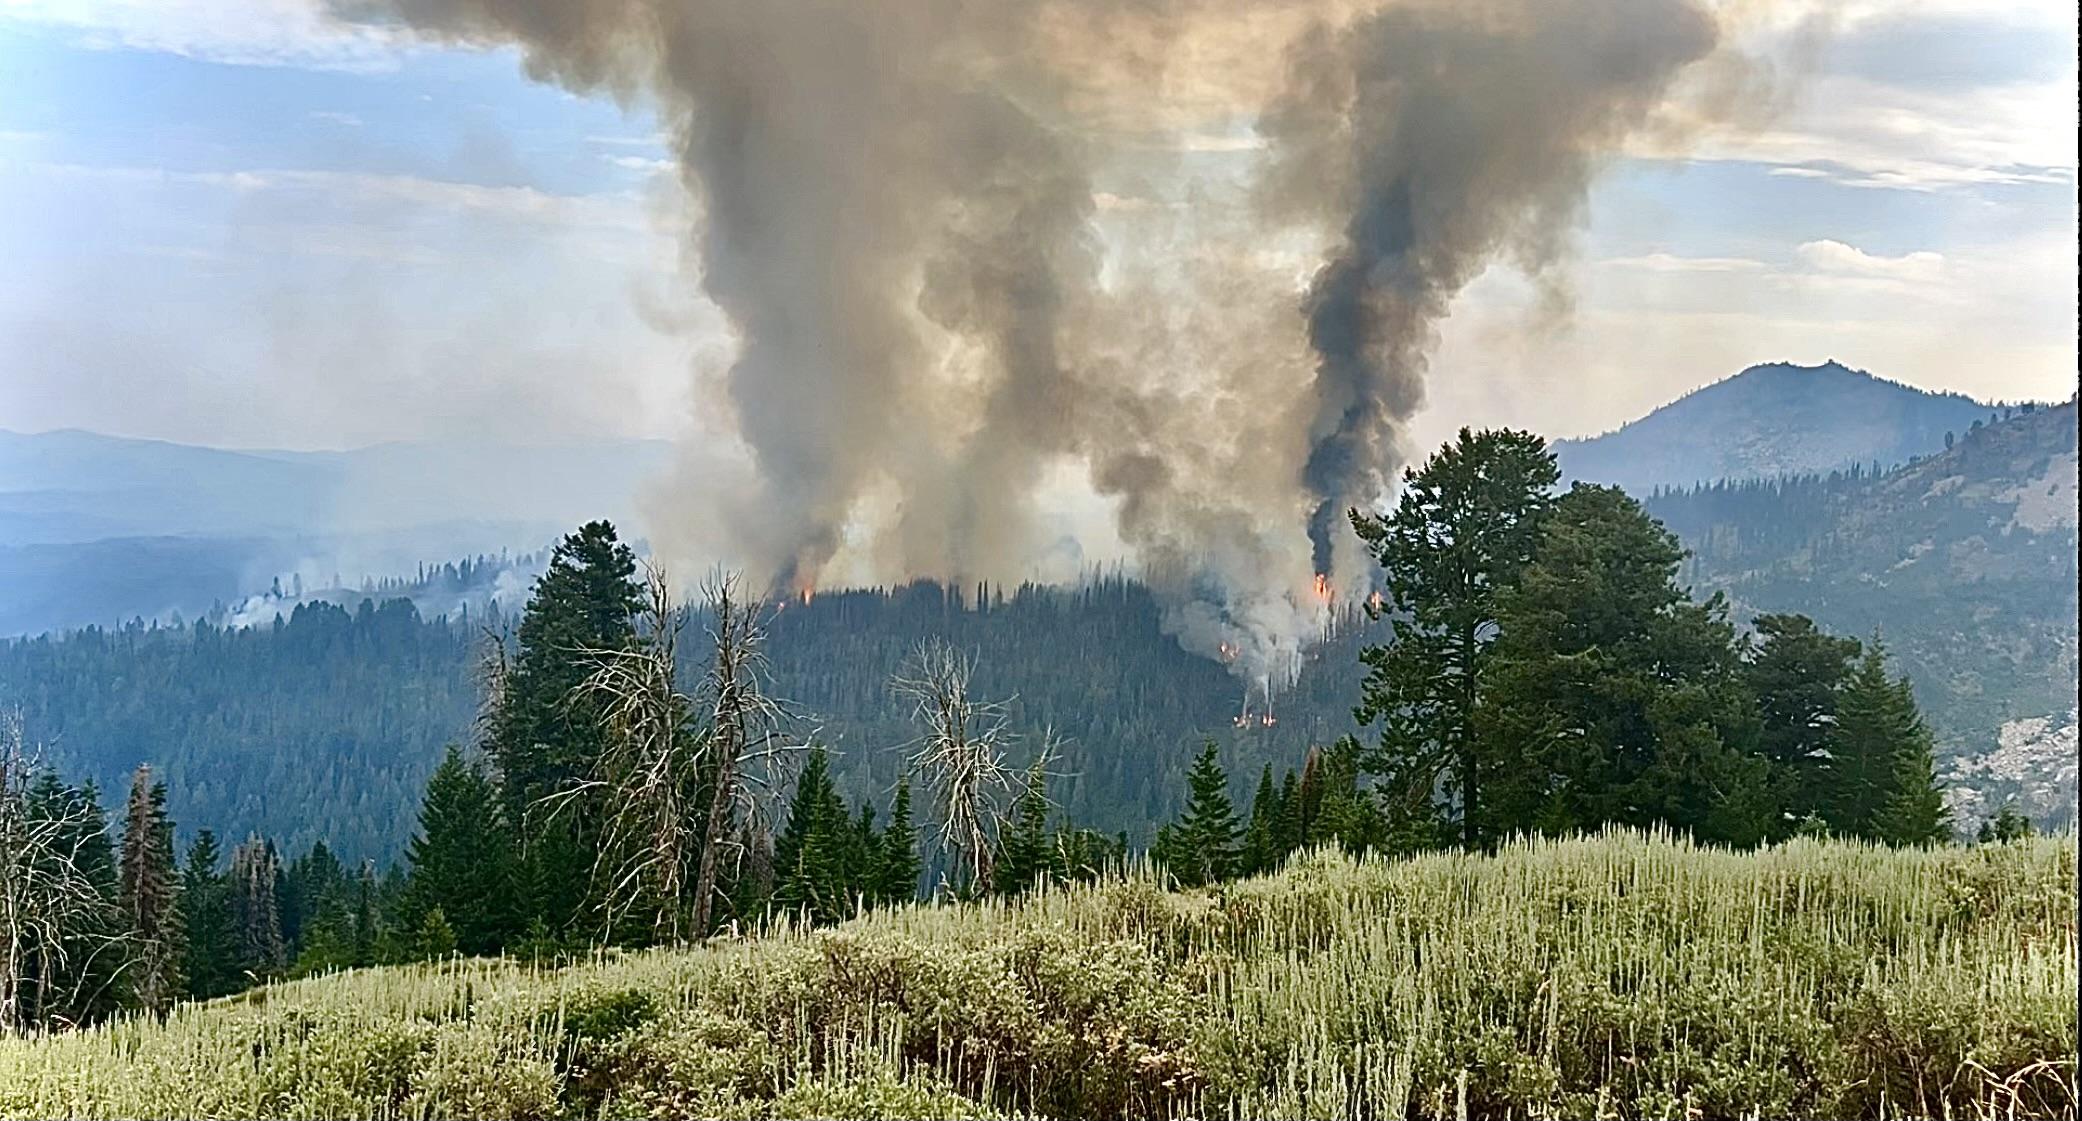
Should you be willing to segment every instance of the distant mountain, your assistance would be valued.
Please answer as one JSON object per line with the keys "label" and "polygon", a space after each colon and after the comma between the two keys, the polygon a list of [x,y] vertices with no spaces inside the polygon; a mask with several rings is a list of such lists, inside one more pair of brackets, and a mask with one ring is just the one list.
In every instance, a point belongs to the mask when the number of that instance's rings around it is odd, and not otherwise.
{"label": "distant mountain", "polygon": [[226,450],[65,430],[28,435],[0,430],[0,636],[177,613],[190,617],[267,589],[273,577],[299,574],[312,588],[408,573],[421,561],[540,548],[581,520],[605,516],[636,532],[634,498],[667,464],[671,445],[658,441],[605,441],[547,447],[486,442],[396,443],[340,452]]}
{"label": "distant mountain", "polygon": [[1947,434],[1962,435],[1977,421],[1988,422],[1992,407],[1960,394],[1931,392],[1893,382],[1832,362],[1810,367],[1782,363],[1759,365],[1696,391],[1610,433],[1589,439],[1556,441],[1555,446],[1565,479],[1611,484],[1644,495],[1659,487],[1682,487],[1705,481],[1830,471],[1857,465],[1889,467],[1943,449]]}
{"label": "distant mountain", "polygon": [[[1962,789],[1962,813],[1993,812],[2002,796],[2020,796],[2041,819],[2073,820],[2075,809],[2073,746],[2078,674],[2077,407],[2072,400],[2054,407],[2026,407],[2009,420],[1968,429],[1952,448],[1876,476],[1859,470],[1835,475],[1719,483],[1650,499],[1648,509],[1682,538],[1693,554],[1687,574],[1700,592],[1725,591],[1740,614],[1794,611],[1809,614],[1835,632],[1882,639],[1899,669],[1910,676]],[[2021,762],[2041,745],[2062,743],[2069,745],[2065,765]]]}

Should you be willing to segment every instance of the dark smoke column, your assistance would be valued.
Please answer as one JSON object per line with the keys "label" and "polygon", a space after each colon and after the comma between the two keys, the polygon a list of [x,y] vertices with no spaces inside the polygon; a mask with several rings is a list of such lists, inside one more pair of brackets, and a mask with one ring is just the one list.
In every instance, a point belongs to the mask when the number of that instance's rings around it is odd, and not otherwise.
{"label": "dark smoke column", "polygon": [[1429,354],[1453,296],[1500,256],[1550,282],[1583,209],[1591,176],[1644,123],[1684,67],[1712,51],[1717,33],[1710,15],[1690,0],[1461,0],[1393,4],[1340,28],[1323,27],[1296,46],[1288,90],[1260,125],[1278,152],[1265,194],[1275,212],[1336,227],[1336,240],[1303,301],[1309,340],[1318,356],[1309,452],[1301,480],[1315,503],[1308,525],[1317,572],[1331,573],[1345,510],[1380,501],[1406,450],[1398,446],[1401,427],[1422,405]]}

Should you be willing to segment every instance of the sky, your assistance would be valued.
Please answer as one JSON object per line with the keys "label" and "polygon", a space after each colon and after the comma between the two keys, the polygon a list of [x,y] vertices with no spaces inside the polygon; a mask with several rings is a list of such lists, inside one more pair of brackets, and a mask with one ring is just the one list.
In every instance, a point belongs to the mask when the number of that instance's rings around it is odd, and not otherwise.
{"label": "sky", "polygon": [[[581,98],[528,78],[513,52],[442,48],[327,18],[311,0],[0,0],[0,429],[69,428],[225,446],[334,449],[404,439],[590,440],[613,436],[706,440],[715,430],[690,372],[727,362],[734,344],[683,246],[701,217],[674,173],[649,106]],[[1860,2],[1830,5],[1835,25],[1817,44],[1788,38],[1773,104],[1756,106],[1752,123],[1676,153],[1639,143],[1598,178],[1568,266],[1565,309],[1502,264],[1463,291],[1443,329],[1417,437],[1436,439],[1463,425],[1516,424],[1561,437],[1601,432],[1754,362],[1836,360],[1906,383],[1993,399],[2063,399],[2075,390],[2076,7],[2071,3]],[[1232,132],[1195,145],[1179,173],[1231,184],[1248,178],[1257,147]]]}

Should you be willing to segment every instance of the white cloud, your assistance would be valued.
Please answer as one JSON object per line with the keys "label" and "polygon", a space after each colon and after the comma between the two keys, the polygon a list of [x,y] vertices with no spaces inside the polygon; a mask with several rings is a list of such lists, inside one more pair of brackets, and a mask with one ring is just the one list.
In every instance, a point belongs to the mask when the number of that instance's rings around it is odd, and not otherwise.
{"label": "white cloud", "polygon": [[631,171],[646,173],[660,173],[673,170],[677,165],[671,160],[628,155],[611,155],[602,158],[612,165]]}
{"label": "white cloud", "polygon": [[1935,251],[1916,251],[1894,257],[1870,254],[1846,243],[1831,239],[1804,242],[1795,249],[1799,258],[1811,267],[1824,272],[1916,281],[1935,281],[1942,277],[1946,259]]}
{"label": "white cloud", "polygon": [[130,49],[163,52],[215,62],[354,70],[392,69],[410,45],[410,37],[398,30],[343,21],[329,14],[318,0],[0,0],[0,19],[73,31],[80,46],[97,49]]}
{"label": "white cloud", "polygon": [[350,113],[335,111],[312,111],[306,115],[314,120],[344,128],[362,128],[365,122],[357,115]]}

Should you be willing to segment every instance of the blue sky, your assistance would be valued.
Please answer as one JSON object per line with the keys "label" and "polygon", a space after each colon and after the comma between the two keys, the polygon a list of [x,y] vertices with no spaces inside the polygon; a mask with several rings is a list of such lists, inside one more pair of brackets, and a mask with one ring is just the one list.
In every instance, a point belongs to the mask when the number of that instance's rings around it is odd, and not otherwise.
{"label": "blue sky", "polygon": [[[713,433],[694,372],[728,360],[729,328],[699,294],[698,265],[681,248],[700,215],[673,173],[647,108],[579,98],[528,79],[512,53],[438,49],[325,18],[308,0],[0,0],[0,428],[70,427],[225,445],[323,447],[486,432],[542,441],[618,434],[702,439]],[[1557,435],[1599,431],[1755,361],[1838,359],[1901,380],[1989,397],[2065,397],[2075,389],[2073,4],[1836,3],[1834,32],[1814,57],[1785,58],[1787,104],[1676,151],[1640,144],[1617,157],[1594,191],[1570,271],[1575,305],[1565,318],[1543,314],[1529,285],[1502,266],[1474,282],[1443,329],[1424,432],[1492,422],[1531,425]],[[1251,147],[1216,145],[1178,167],[1216,182],[1247,177]]]}

